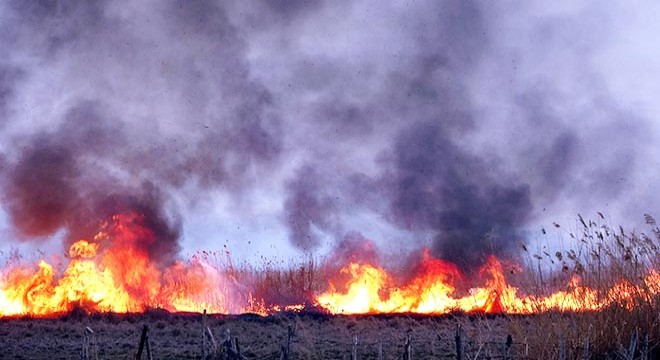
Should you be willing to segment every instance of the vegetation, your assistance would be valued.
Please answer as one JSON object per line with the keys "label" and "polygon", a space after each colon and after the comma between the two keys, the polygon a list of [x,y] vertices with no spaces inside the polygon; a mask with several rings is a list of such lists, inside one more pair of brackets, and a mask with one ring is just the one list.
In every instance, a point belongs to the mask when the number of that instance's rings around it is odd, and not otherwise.
{"label": "vegetation", "polygon": [[[588,287],[607,305],[597,311],[571,312],[548,312],[531,315],[498,315],[454,313],[436,316],[406,314],[388,315],[333,316],[313,307],[313,295],[327,289],[327,273],[337,273],[336,264],[327,264],[311,259],[287,267],[243,265],[235,266],[229,261],[216,259],[216,266],[223,269],[237,284],[243,284],[251,292],[242,296],[264,300],[251,304],[256,312],[268,304],[304,303],[306,311],[286,311],[266,317],[254,315],[214,315],[209,317],[208,326],[219,340],[227,329],[240,338],[243,354],[250,359],[277,358],[290,325],[296,329],[292,347],[292,359],[327,359],[348,358],[356,335],[360,358],[375,358],[380,346],[386,359],[400,358],[407,338],[411,336],[415,358],[455,357],[455,334],[460,326],[466,358],[491,355],[501,356],[509,339],[512,358],[559,359],[562,353],[569,359],[628,358],[633,342],[635,359],[640,358],[644,351],[657,356],[660,345],[660,258],[660,229],[652,217],[646,216],[647,232],[630,232],[603,224],[603,218],[593,221],[578,217],[574,229],[565,232],[564,250],[551,252],[541,246],[527,245],[522,248],[525,254],[523,268],[509,275],[509,281],[526,295],[545,296],[564,287]],[[88,314],[83,311],[75,311],[55,319],[11,318],[0,319],[0,354],[9,358],[52,359],[73,357],[79,355],[85,326],[93,328],[100,359],[126,358],[135,352],[142,324],[148,324],[155,358],[198,358],[201,351],[201,314],[173,314],[155,310],[142,314]]]}
{"label": "vegetation", "polygon": [[594,221],[586,221],[580,216],[576,230],[567,234],[570,239],[567,250],[550,254],[546,252],[534,253],[528,251],[528,270],[522,273],[529,275],[527,288],[541,294],[547,292],[561,282],[572,276],[578,276],[581,284],[595,290],[598,296],[613,300],[610,305],[598,311],[578,313],[549,313],[521,317],[517,316],[509,317],[509,330],[516,339],[527,339],[531,358],[546,359],[557,358],[561,342],[565,341],[567,350],[576,358],[582,356],[585,346],[589,346],[589,353],[622,358],[629,350],[631,340],[637,339],[637,355],[648,337],[649,349],[660,346],[660,277],[657,272],[660,267],[660,230],[652,216],[646,215],[645,220],[650,229],[648,233],[627,232],[621,227],[615,229]]}

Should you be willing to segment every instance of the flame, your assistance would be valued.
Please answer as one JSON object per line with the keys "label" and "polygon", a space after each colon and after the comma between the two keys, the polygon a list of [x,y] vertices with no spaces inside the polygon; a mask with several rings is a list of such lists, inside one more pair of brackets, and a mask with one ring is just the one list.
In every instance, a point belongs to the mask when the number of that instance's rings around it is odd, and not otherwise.
{"label": "flame", "polygon": [[349,257],[350,262],[336,273],[328,276],[326,290],[322,292],[302,291],[304,299],[290,297],[287,302],[273,303],[254,295],[260,289],[247,272],[236,272],[232,266],[223,270],[202,256],[187,262],[152,258],[148,250],[157,240],[155,233],[144,224],[144,219],[139,213],[125,212],[114,216],[100,224],[98,232],[91,240],[79,240],[71,245],[68,252],[69,261],[61,272],[43,259],[34,267],[13,266],[0,271],[0,316],[30,315],[35,316],[52,316],[80,308],[90,312],[141,312],[151,308],[161,308],[170,311],[225,313],[250,312],[264,315],[281,311],[302,311],[306,309],[319,309],[335,314],[401,313],[442,314],[450,312],[528,314],[552,311],[571,312],[596,311],[614,304],[631,310],[641,302],[652,303],[660,291],[660,273],[652,269],[634,283],[622,280],[606,289],[596,289],[583,285],[580,277],[574,274],[562,289],[545,295],[529,295],[507,281],[502,261],[490,256],[476,276],[478,284],[466,289],[466,279],[454,264],[433,257],[425,249],[415,268],[405,276],[398,276],[372,261]]}
{"label": "flame", "polygon": [[336,291],[334,284],[330,283],[330,290],[317,298],[319,305],[334,313],[356,314],[365,313],[390,313],[401,312],[436,313],[440,309],[452,309],[456,304],[450,295],[454,292],[453,279],[459,277],[458,269],[452,264],[430,257],[428,251],[424,251],[420,267],[419,274],[412,279],[409,284],[402,287],[393,286],[391,276],[382,268],[375,265],[351,263],[340,272],[352,275],[347,285],[347,291],[342,293]]}
{"label": "flame", "polygon": [[328,291],[318,296],[318,303],[332,313],[337,314],[400,313],[442,314],[458,311],[465,312],[523,314],[531,314],[552,311],[569,312],[596,311],[616,303],[630,310],[635,304],[635,299],[644,296],[649,300],[660,291],[660,274],[652,270],[644,279],[645,286],[641,287],[624,282],[619,282],[603,294],[596,290],[580,285],[581,281],[575,274],[564,289],[545,296],[521,295],[519,289],[507,283],[501,262],[496,258],[491,256],[479,272],[487,278],[483,286],[470,289],[467,295],[457,296],[455,281],[460,278],[458,271],[454,266],[437,259],[431,259],[426,251],[420,270],[411,281],[399,286],[394,285],[392,277],[386,270],[375,265],[354,262],[341,269],[341,273],[351,275],[344,291],[338,291],[332,282]]}
{"label": "flame", "polygon": [[150,308],[161,308],[171,311],[200,311],[204,309],[219,313],[228,312],[226,292],[221,286],[227,279],[216,269],[200,261],[190,263],[176,262],[162,270],[152,261],[143,244],[155,241],[155,235],[143,223],[141,216],[135,213],[125,213],[113,216],[108,222],[103,223],[92,241],[81,240],[72,244],[69,249],[70,260],[65,270],[60,274],[48,263],[42,260],[35,269],[16,267],[3,272],[0,282],[0,315],[7,316],[28,314],[38,316],[46,316],[68,312],[76,307],[98,312],[140,312]]}

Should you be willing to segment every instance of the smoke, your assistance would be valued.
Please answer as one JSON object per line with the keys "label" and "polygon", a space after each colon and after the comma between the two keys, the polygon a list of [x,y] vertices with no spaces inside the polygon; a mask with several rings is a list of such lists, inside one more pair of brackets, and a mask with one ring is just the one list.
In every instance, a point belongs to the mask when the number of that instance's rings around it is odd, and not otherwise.
{"label": "smoke", "polygon": [[[281,149],[278,115],[271,111],[271,96],[265,88],[249,78],[242,41],[219,5],[211,2],[172,2],[158,6],[158,14],[147,14],[152,9],[132,9],[140,15],[132,17],[123,12],[131,9],[116,8],[105,2],[19,2],[6,3],[6,16],[2,25],[8,56],[18,65],[2,67],[1,113],[21,112],[22,101],[34,106],[40,111],[28,112],[26,121],[17,115],[2,118],[7,130],[4,136],[6,165],[3,170],[4,206],[21,239],[38,239],[62,229],[66,230],[69,241],[92,237],[99,223],[115,213],[129,210],[141,212],[159,240],[158,249],[148,249],[157,258],[172,258],[179,252],[180,215],[170,199],[170,194],[188,187],[203,189],[223,186],[241,192],[240,183],[256,173],[256,166],[275,162]],[[192,200],[205,196],[201,190],[186,193]],[[143,24],[146,15],[153,25]]]}
{"label": "smoke", "polygon": [[[397,64],[386,77],[386,84],[374,94],[364,95],[372,101],[362,102],[330,91],[318,105],[320,115],[316,120],[322,130],[328,118],[337,129],[335,134],[327,134],[338,143],[355,135],[363,141],[373,135],[382,136],[381,128],[388,128],[387,142],[378,164],[378,170],[360,185],[331,184],[310,193],[308,184],[299,181],[288,187],[290,201],[284,205],[290,214],[299,214],[291,224],[293,244],[307,250],[318,245],[318,240],[309,234],[309,224],[322,224],[326,213],[319,211],[319,201],[309,194],[319,194],[329,188],[337,194],[344,194],[347,186],[353,195],[373,193],[367,206],[384,213],[397,226],[414,231],[431,231],[433,254],[470,267],[478,265],[486,253],[505,254],[522,239],[521,229],[527,222],[531,208],[530,192],[526,183],[499,184],[497,178],[502,171],[497,164],[489,164],[471,149],[466,135],[474,127],[473,110],[461,76],[472,68],[489,46],[483,15],[476,5],[469,2],[447,2],[427,8],[439,17],[434,21],[422,17],[414,31],[419,35],[403,64]],[[353,166],[346,174],[360,179],[360,171]],[[333,206],[323,205],[323,211],[332,211]],[[384,204],[374,204],[372,199],[380,199]]]}
{"label": "smoke", "polygon": [[337,209],[335,202],[326,192],[320,179],[314,168],[308,165],[300,168],[297,172],[297,177],[287,184],[288,196],[285,203],[286,219],[287,225],[290,230],[290,239],[294,245],[303,250],[310,251],[318,247],[321,242],[317,231],[331,230]]}
{"label": "smoke", "polygon": [[[267,238],[257,243],[277,248],[285,237],[292,248],[311,253],[328,247],[354,248],[347,243],[368,237],[389,252],[428,246],[434,255],[472,269],[488,254],[506,256],[545,222],[572,218],[576,213],[602,211],[616,215],[652,213],[660,200],[646,184],[658,177],[642,161],[658,153],[653,125],[635,105],[639,97],[613,82],[610,60],[626,21],[635,22],[637,12],[622,18],[596,4],[559,4],[545,7],[507,3],[487,4],[469,1],[419,1],[414,3],[353,1],[174,1],[137,3],[9,1],[0,8],[0,168],[2,206],[21,240],[37,240],[64,229],[69,241],[91,236],[102,219],[127,209],[141,211],[161,244],[147,251],[166,262],[180,251],[179,239],[200,202],[213,209],[218,198],[231,205],[218,211],[229,229],[244,223],[276,224],[269,228],[245,230],[238,239]],[[206,234],[215,240],[228,234]],[[205,248],[218,248],[210,239]]]}
{"label": "smoke", "polygon": [[480,158],[465,153],[445,134],[440,126],[432,123],[419,125],[403,133],[397,138],[395,147],[396,157],[394,161],[392,179],[392,211],[395,220],[403,226],[410,228],[431,229],[435,232],[432,251],[436,255],[459,264],[475,268],[484,261],[483,255],[491,253],[506,254],[512,246],[523,240],[520,230],[529,218],[531,207],[529,186],[512,183],[502,185],[496,181],[497,169],[487,168]]}
{"label": "smoke", "polygon": [[151,183],[146,182],[135,184],[123,180],[106,167],[110,157],[114,156],[115,150],[128,146],[126,133],[99,113],[100,105],[88,102],[79,104],[68,111],[63,122],[57,130],[51,133],[37,133],[21,144],[20,157],[8,168],[5,181],[5,194],[9,214],[21,239],[27,240],[40,239],[61,229],[66,229],[69,243],[80,239],[91,239],[98,230],[99,222],[109,220],[112,215],[133,210],[144,217],[144,223],[159,239],[158,245],[145,249],[155,261],[171,261],[180,249],[177,242],[180,226],[175,214],[169,215],[164,213],[166,209],[161,191]]}
{"label": "smoke", "polygon": [[[454,261],[465,268],[474,268],[487,254],[510,255],[529,237],[530,227],[574,217],[578,212],[594,213],[605,207],[614,217],[623,214],[618,208],[627,208],[641,171],[636,160],[647,150],[644,145],[624,145],[625,139],[647,139],[651,124],[608,92],[599,69],[587,62],[610,43],[609,34],[596,35],[595,25],[612,19],[595,5],[574,10],[569,6],[546,10],[530,6],[518,8],[515,16],[510,14],[510,4],[486,6],[472,2],[438,2],[420,2],[405,8],[387,3],[377,10],[362,3],[318,6],[315,13],[306,12],[284,26],[276,24],[254,37],[268,51],[268,41],[286,47],[285,59],[263,59],[264,64],[281,68],[283,74],[261,73],[264,81],[275,86],[288,84],[278,92],[282,101],[296,110],[284,112],[300,122],[294,140],[313,167],[325,173],[319,192],[339,199],[325,209],[336,214],[354,214],[357,207],[415,235],[390,237],[384,246],[391,251],[409,248],[399,242],[427,237],[433,255]],[[299,224],[290,224],[293,243],[304,250],[319,246],[315,236],[300,236]],[[294,198],[302,188],[288,186],[288,199]],[[337,33],[349,29],[352,39],[343,41]],[[285,203],[285,211],[300,212],[292,201]],[[312,93],[314,97],[303,106],[298,103]],[[307,224],[320,212],[310,210]],[[634,222],[636,218],[624,217],[623,222]],[[344,223],[351,223],[350,215],[344,217]],[[645,207],[635,206],[640,215]],[[342,174],[339,178],[326,169]]]}

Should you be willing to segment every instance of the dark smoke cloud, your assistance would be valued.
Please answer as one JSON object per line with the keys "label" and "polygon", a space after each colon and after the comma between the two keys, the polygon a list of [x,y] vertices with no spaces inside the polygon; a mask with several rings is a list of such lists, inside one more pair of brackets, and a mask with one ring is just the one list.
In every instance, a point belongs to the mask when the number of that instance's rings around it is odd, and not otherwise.
{"label": "dark smoke cloud", "polygon": [[[134,211],[143,213],[145,225],[151,226],[159,241],[146,250],[158,259],[172,259],[179,249],[178,240],[181,225],[177,212],[168,197],[171,192],[195,184],[205,189],[223,186],[242,192],[242,182],[258,173],[258,168],[276,162],[281,151],[280,120],[274,111],[272,97],[262,85],[250,79],[243,40],[227,18],[221,4],[214,2],[171,2],[159,4],[147,18],[154,23],[151,27],[136,19],[143,31],[153,32],[153,37],[144,40],[142,31],[135,32],[133,19],[124,17],[107,2],[30,2],[9,2],[4,9],[9,12],[3,29],[17,28],[8,33],[2,42],[13,47],[9,52],[16,56],[32,56],[51,66],[63,66],[64,96],[71,99],[63,104],[68,108],[59,116],[52,105],[46,119],[30,119],[24,126],[14,119],[15,132],[5,135],[7,164],[3,168],[5,207],[15,228],[25,239],[42,238],[61,229],[66,230],[70,241],[93,236],[99,223],[115,213]],[[0,80],[0,110],[5,114],[22,73],[3,65]],[[170,100],[169,91],[175,92],[177,116],[163,120],[134,111],[137,105],[168,106],[161,101]],[[132,95],[142,97],[131,103],[122,102],[122,92],[136,90],[122,84],[127,81],[137,87],[142,79],[148,83]],[[162,66],[157,78],[142,75],[153,70],[154,65]],[[204,198],[202,191],[188,195],[194,198]],[[169,122],[183,131],[165,129]],[[31,73],[39,74],[37,66]]]}
{"label": "dark smoke cloud", "polygon": [[297,171],[297,177],[287,184],[288,196],[285,203],[285,212],[287,226],[290,230],[290,239],[294,245],[303,250],[310,251],[318,247],[321,243],[318,232],[332,230],[336,219],[337,205],[334,199],[328,194],[323,182],[315,170],[307,164]]}
{"label": "dark smoke cloud", "polygon": [[61,227],[67,216],[76,208],[69,204],[76,203],[76,191],[73,184],[77,170],[71,154],[67,149],[55,146],[37,146],[33,149],[29,150],[13,169],[8,191],[8,196],[11,200],[10,209],[12,220],[20,231],[29,236],[36,236],[49,234]]}
{"label": "dark smoke cloud", "polygon": [[95,103],[83,103],[68,112],[65,120],[57,131],[50,133],[39,133],[19,143],[21,151],[19,156],[6,172],[6,196],[10,215],[18,230],[28,236],[42,236],[50,234],[61,228],[74,223],[73,219],[89,210],[84,203],[87,198],[86,193],[104,184],[94,181],[101,169],[96,161],[115,148],[121,148],[121,133],[112,128],[111,123],[105,122],[95,110]]}
{"label": "dark smoke cloud", "polygon": [[328,263],[332,266],[342,267],[351,262],[364,262],[374,264],[378,264],[379,256],[377,249],[373,241],[368,239],[358,232],[349,232],[337,241],[331,254]]}
{"label": "dark smoke cloud", "polygon": [[[658,176],[641,161],[658,153],[653,125],[626,102],[613,94],[607,72],[596,65],[600,49],[609,46],[612,33],[599,28],[618,18],[593,3],[584,7],[495,4],[453,0],[406,3],[355,1],[172,1],[126,4],[101,1],[9,1],[0,6],[0,176],[2,180],[2,207],[23,239],[42,238],[64,228],[70,241],[91,235],[102,219],[125,208],[142,211],[162,241],[147,251],[167,262],[179,251],[178,238],[199,202],[231,199],[223,219],[241,225],[245,219],[277,218],[278,227],[263,230],[270,241],[286,236],[294,248],[308,252],[325,248],[327,238],[336,241],[328,248],[357,249],[366,237],[392,252],[429,245],[433,254],[470,269],[489,254],[506,255],[527,237],[527,230],[552,215],[601,210],[603,202],[624,213],[651,212],[659,201],[646,184]],[[650,199],[646,209],[639,198]]]}
{"label": "dark smoke cloud", "polygon": [[165,207],[163,195],[158,188],[149,183],[143,183],[135,194],[127,190],[114,194],[106,194],[102,202],[98,202],[98,211],[103,211],[107,214],[105,218],[114,214],[122,214],[126,209],[130,209],[139,215],[131,220],[131,224],[141,229],[148,229],[149,233],[145,239],[140,239],[136,245],[147,253],[151,259],[162,265],[171,265],[180,250],[179,240],[181,233],[181,220],[177,215],[169,216],[162,211]]}
{"label": "dark smoke cloud", "polygon": [[392,178],[392,210],[395,220],[404,227],[435,230],[433,249],[434,254],[462,265],[474,266],[482,263],[484,254],[492,253],[505,254],[522,239],[520,228],[528,219],[532,206],[527,185],[499,184],[495,178],[497,171],[486,166],[481,159],[468,154],[452,142],[439,124],[421,124],[399,135],[395,147],[396,156]]}
{"label": "dark smoke cloud", "polygon": [[160,190],[153,184],[145,182],[124,181],[105,166],[117,155],[116,150],[128,147],[127,136],[123,130],[99,112],[102,107],[94,102],[83,102],[67,112],[64,120],[55,132],[35,135],[26,142],[21,144],[21,154],[14,164],[10,165],[6,174],[5,189],[9,215],[16,228],[27,240],[38,239],[62,229],[68,230],[67,238],[71,242],[81,239],[91,240],[98,230],[101,222],[109,220],[112,215],[133,211],[144,216],[141,225],[153,231],[159,241],[155,243],[144,243],[145,249],[156,261],[170,262],[179,251],[178,238],[181,225],[175,214],[166,214],[166,205]]}
{"label": "dark smoke cloud", "polygon": [[[332,51],[319,54],[309,47],[296,55],[297,76],[287,77],[294,99],[312,91],[315,95],[307,121],[317,124],[315,128],[304,127],[303,142],[311,144],[318,169],[332,164],[344,178],[326,182],[323,189],[351,197],[339,202],[340,213],[362,206],[378,213],[402,229],[429,234],[433,255],[449,259],[471,269],[489,254],[504,256],[516,250],[531,222],[540,219],[545,208],[552,208],[554,204],[570,217],[579,211],[589,211],[620,197],[626,190],[626,183],[616,179],[635,177],[639,148],[619,143],[625,138],[643,138],[648,124],[622,107],[604,91],[597,75],[585,67],[579,58],[597,47],[594,42],[603,41],[581,27],[581,16],[540,23],[528,34],[535,45],[522,44],[524,50],[537,46],[536,53],[543,58],[550,47],[559,54],[565,49],[568,34],[580,34],[571,59],[565,60],[566,74],[576,70],[587,81],[580,90],[589,99],[578,106],[553,81],[534,82],[516,69],[530,56],[500,39],[501,27],[517,19],[495,20],[508,9],[467,2],[418,3],[411,16],[401,9],[372,14],[386,23],[387,44],[396,50],[365,59],[333,56]],[[474,86],[487,86],[498,77],[492,94],[484,95],[507,102],[493,105],[513,110],[502,118],[486,113],[478,107],[491,102],[489,98],[475,98]],[[557,78],[565,76],[549,56],[541,71]],[[318,242],[300,242],[307,237],[293,236],[294,244],[307,250]],[[366,159],[343,153],[343,146],[355,153],[373,152],[374,156]],[[318,8],[321,13],[336,14],[327,5]],[[625,137],[615,137],[615,126],[626,133]],[[298,211],[289,200],[285,208],[291,212]],[[378,67],[385,67],[382,77],[373,74]],[[289,199],[296,193],[296,187],[288,187]],[[395,34],[406,39],[404,44],[397,44]],[[626,122],[625,115],[634,118],[634,125]],[[334,151],[323,147],[329,143],[335,145]],[[534,70],[532,62],[527,70],[531,76]],[[477,141],[480,136],[487,136],[488,141]],[[345,156],[344,160],[336,160],[333,156]],[[354,7],[354,13],[367,16]],[[568,198],[575,205],[565,206]],[[475,73],[483,76],[475,81]]]}
{"label": "dark smoke cloud", "polygon": [[[414,231],[431,231],[433,239],[433,254],[467,266],[478,265],[486,253],[505,254],[522,239],[520,230],[529,218],[531,207],[529,188],[523,183],[499,184],[496,178],[502,172],[496,165],[488,164],[472,151],[465,138],[474,124],[471,105],[461,78],[478,61],[489,45],[482,12],[471,2],[445,2],[427,10],[439,13],[442,20],[435,22],[420,21],[413,31],[416,35],[414,52],[389,75],[388,87],[373,103],[350,105],[353,101],[333,94],[318,107],[327,110],[317,121],[329,120],[345,131],[353,129],[352,135],[368,136],[376,125],[394,127],[390,147],[385,149],[380,173],[361,185],[349,184],[355,195],[373,193],[377,195],[367,197],[384,199],[388,204],[387,216],[398,226]],[[374,117],[384,107],[387,118]],[[305,237],[294,237],[295,242],[298,246]],[[341,136],[351,136],[340,131],[335,132]],[[304,214],[316,213],[305,210]],[[314,245],[313,241],[302,244]]]}

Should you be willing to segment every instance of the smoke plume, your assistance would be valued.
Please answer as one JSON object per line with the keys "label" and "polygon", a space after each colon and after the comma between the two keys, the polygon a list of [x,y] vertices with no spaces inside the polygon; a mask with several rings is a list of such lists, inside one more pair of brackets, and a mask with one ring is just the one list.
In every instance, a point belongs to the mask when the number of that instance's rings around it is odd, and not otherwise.
{"label": "smoke plume", "polygon": [[[159,242],[145,245],[154,258],[171,262],[181,249],[180,238],[201,203],[213,209],[218,198],[231,205],[219,211],[227,228],[240,228],[246,217],[272,227],[247,230],[237,240],[244,244],[253,237],[276,243],[288,238],[290,247],[307,252],[321,251],[325,246],[352,248],[348,243],[369,237],[386,252],[428,246],[433,255],[472,269],[489,254],[508,255],[545,222],[598,210],[616,215],[652,213],[659,199],[647,184],[658,176],[641,161],[659,153],[650,114],[632,106],[645,98],[615,83],[609,55],[620,52],[618,30],[638,15],[633,11],[621,17],[595,3],[582,6],[495,4],[458,0],[374,3],[367,1],[169,1],[126,4],[104,1],[9,1],[0,5],[0,203],[19,241],[36,241],[63,230],[69,242],[93,236],[100,222],[121,211],[139,211]],[[214,240],[225,234],[206,234]],[[217,248],[212,239],[204,246]]]}

